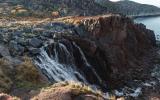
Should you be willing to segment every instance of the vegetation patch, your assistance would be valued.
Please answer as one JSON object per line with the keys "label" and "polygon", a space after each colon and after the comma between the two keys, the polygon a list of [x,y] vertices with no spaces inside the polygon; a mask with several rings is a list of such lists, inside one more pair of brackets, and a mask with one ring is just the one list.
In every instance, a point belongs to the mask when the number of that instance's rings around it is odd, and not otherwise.
{"label": "vegetation patch", "polygon": [[13,70],[12,70],[10,65],[8,61],[4,59],[0,59],[0,92],[7,92],[11,87],[13,83],[14,82],[10,79],[12,78],[10,77]]}
{"label": "vegetation patch", "polygon": [[34,64],[33,64],[31,59],[28,57],[23,57],[23,62],[21,64],[17,65],[10,64],[10,62],[9,61],[2,58],[0,60],[0,92],[9,93],[11,88],[15,87],[13,88],[17,89],[15,88],[20,88],[35,89],[43,87],[48,85],[48,84],[47,80],[45,80]]}
{"label": "vegetation patch", "polygon": [[16,80],[16,84],[18,88],[38,88],[43,86],[47,83],[43,81],[42,82],[42,77],[40,73],[36,67],[33,63],[31,59],[27,57],[24,57],[23,59],[23,63],[19,65],[16,66],[16,76],[15,74]]}

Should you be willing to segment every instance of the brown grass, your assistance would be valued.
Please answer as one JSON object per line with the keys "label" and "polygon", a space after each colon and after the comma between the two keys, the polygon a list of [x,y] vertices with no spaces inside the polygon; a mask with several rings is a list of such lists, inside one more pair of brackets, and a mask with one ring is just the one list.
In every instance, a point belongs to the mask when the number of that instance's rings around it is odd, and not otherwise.
{"label": "brown grass", "polygon": [[25,57],[23,58],[24,62],[21,64],[16,66],[16,78],[19,80],[23,80],[27,81],[34,82],[34,83],[39,82],[40,78],[40,75],[34,64],[33,64],[31,59],[27,57]]}
{"label": "brown grass", "polygon": [[7,92],[11,87],[11,86],[13,83],[10,77],[9,76],[11,75],[12,71],[11,67],[8,61],[4,59],[0,59],[0,92]]}

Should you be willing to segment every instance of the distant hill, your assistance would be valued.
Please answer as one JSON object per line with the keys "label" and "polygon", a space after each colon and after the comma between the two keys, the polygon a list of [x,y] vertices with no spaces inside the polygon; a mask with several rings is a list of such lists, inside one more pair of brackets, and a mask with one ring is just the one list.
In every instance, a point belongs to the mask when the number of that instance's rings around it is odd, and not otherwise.
{"label": "distant hill", "polygon": [[[132,15],[136,16],[151,15],[160,14],[160,8],[151,5],[141,4],[132,1],[126,0],[125,0],[117,2],[112,2],[108,0],[4,0],[0,0],[1,3],[6,3],[10,4],[7,6],[12,6],[21,5],[33,14],[36,15],[46,16],[50,16],[53,11],[55,11],[59,12],[60,16],[77,15],[85,15],[83,16],[92,15],[102,14],[111,13],[118,13],[126,15]],[[15,7],[9,7],[11,9]],[[6,5],[4,8],[6,9]],[[1,7],[3,7],[2,5]],[[4,11],[3,9],[2,11]]]}
{"label": "distant hill", "polygon": [[108,0],[102,0],[104,1],[100,0],[103,1],[98,3],[103,6],[104,7],[105,7],[111,12],[120,13],[125,15],[138,16],[149,15],[160,14],[160,8],[157,7],[152,5],[142,4],[137,3],[132,1],[126,0],[122,0],[118,2],[114,3],[116,2],[111,2]]}

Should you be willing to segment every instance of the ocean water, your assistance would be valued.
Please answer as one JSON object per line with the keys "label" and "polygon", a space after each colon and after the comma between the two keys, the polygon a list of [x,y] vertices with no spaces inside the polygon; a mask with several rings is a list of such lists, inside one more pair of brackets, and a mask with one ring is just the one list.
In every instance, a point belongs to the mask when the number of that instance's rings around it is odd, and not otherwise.
{"label": "ocean water", "polygon": [[135,19],[135,22],[138,23],[144,23],[142,24],[146,25],[147,28],[153,30],[155,32],[156,38],[156,39],[160,41],[160,16],[158,17],[149,17],[139,18]]}

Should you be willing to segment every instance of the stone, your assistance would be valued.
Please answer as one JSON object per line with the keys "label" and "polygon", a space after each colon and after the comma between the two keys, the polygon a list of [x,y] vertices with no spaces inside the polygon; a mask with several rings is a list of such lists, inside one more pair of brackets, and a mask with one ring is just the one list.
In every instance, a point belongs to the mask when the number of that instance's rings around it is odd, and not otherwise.
{"label": "stone", "polygon": [[35,48],[38,48],[42,46],[43,42],[42,40],[36,38],[33,38],[29,41],[29,45]]}
{"label": "stone", "polygon": [[19,38],[15,41],[17,41],[17,43],[23,46],[27,46],[28,44],[28,39],[23,38]]}
{"label": "stone", "polygon": [[35,55],[40,53],[40,49],[31,47],[30,49],[29,47],[29,52],[33,55]]}
{"label": "stone", "polygon": [[24,53],[25,49],[25,48],[16,42],[15,41],[11,41],[9,44],[9,50],[12,56],[20,55]]}
{"label": "stone", "polygon": [[52,38],[52,33],[54,33],[50,31],[46,31],[41,34],[45,37]]}

